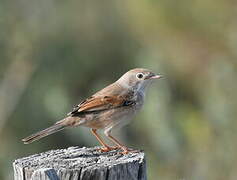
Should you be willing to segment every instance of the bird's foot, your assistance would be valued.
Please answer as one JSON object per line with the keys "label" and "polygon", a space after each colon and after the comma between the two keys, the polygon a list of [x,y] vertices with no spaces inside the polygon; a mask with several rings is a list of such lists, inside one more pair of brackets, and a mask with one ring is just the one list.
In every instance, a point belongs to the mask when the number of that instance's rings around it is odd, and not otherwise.
{"label": "bird's foot", "polygon": [[117,146],[112,147],[108,146],[106,146],[96,149],[101,152],[108,152],[114,150],[121,149]]}
{"label": "bird's foot", "polygon": [[125,155],[123,154],[136,153],[141,152],[139,150],[135,150],[124,146],[119,148],[124,151],[118,153]]}

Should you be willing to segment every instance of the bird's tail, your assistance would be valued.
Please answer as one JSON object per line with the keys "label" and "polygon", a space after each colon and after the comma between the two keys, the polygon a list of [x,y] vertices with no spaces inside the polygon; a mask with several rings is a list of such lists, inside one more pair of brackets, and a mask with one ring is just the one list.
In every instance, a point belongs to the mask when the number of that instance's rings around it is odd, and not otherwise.
{"label": "bird's tail", "polygon": [[33,134],[21,140],[25,143],[23,144],[29,144],[44,137],[59,131],[65,128],[66,127],[68,127],[62,123],[57,123],[48,128]]}

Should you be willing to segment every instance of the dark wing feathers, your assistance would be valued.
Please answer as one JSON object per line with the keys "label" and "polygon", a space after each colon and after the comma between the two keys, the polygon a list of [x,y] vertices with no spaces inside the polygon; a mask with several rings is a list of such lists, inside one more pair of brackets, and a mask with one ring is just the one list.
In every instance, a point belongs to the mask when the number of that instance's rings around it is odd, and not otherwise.
{"label": "dark wing feathers", "polygon": [[132,100],[131,99],[130,101],[131,97],[129,97],[129,100],[127,96],[106,96],[100,97],[102,96],[93,97],[93,96],[83,101],[77,106],[73,109],[74,110],[67,115],[76,115],[82,113],[98,111],[100,111],[115,108],[117,108],[123,106],[127,106],[132,105],[134,104]]}

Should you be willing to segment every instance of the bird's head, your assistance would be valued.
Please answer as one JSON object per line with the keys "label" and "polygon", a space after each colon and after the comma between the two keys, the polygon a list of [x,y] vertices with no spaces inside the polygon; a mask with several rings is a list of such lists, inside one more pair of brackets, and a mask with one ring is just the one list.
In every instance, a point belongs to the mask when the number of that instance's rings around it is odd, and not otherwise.
{"label": "bird's head", "polygon": [[158,79],[162,77],[161,75],[157,75],[151,71],[146,69],[140,68],[135,68],[137,69],[133,69],[125,73],[117,82],[122,86],[126,88],[130,88],[139,91],[143,91],[145,90],[147,86],[149,86],[153,80]]}

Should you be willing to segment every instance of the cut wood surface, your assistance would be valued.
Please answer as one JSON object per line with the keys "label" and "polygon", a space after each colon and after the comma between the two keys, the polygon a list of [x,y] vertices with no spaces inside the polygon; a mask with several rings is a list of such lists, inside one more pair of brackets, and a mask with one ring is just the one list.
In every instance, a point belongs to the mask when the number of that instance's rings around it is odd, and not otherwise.
{"label": "cut wood surface", "polygon": [[146,180],[146,169],[145,156],[143,152],[131,153],[124,155],[120,154],[118,150],[114,150],[110,152],[100,152],[97,150],[99,147],[88,148],[71,147],[64,149],[52,150],[38,154],[33,155],[19,159],[15,160],[13,164],[14,170],[14,180],[19,180],[86,180]]}

